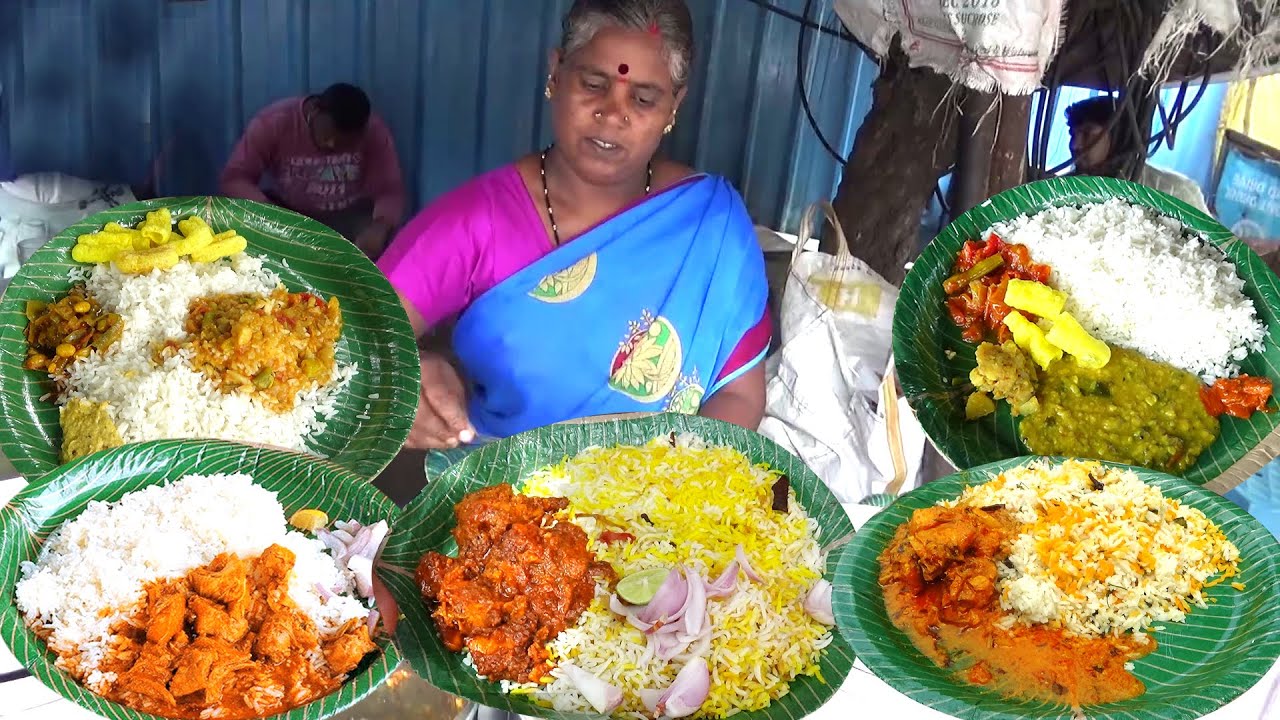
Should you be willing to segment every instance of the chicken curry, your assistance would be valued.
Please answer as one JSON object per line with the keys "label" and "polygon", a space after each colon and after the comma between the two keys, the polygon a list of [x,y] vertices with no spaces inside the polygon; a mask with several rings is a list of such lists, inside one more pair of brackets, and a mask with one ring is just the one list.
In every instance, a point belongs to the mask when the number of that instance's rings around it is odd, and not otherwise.
{"label": "chicken curry", "polygon": [[224,553],[183,577],[153,582],[146,587],[146,604],[116,632],[119,651],[103,663],[103,670],[118,675],[104,695],[109,699],[146,713],[174,718],[216,717],[237,720],[267,716],[293,709],[334,691],[375,647],[364,621],[355,618],[324,639],[313,622],[288,598],[288,578],[296,559],[292,551],[274,544],[252,561]]}
{"label": "chicken curry", "polygon": [[960,506],[917,509],[909,521],[901,525],[880,558],[880,580],[890,620],[909,637],[914,645],[941,668],[951,670],[965,682],[988,687],[1010,697],[1038,699],[1077,706],[1114,702],[1142,695],[1146,687],[1125,668],[1127,663],[1156,649],[1155,640],[1140,641],[1135,636],[1087,637],[1044,625],[1009,624],[999,605],[998,566],[1009,554],[1009,545],[1017,531],[1017,522],[1000,505],[986,508]]}
{"label": "chicken curry", "polygon": [[587,547],[587,534],[572,522],[557,522],[557,515],[569,505],[566,498],[538,498],[515,494],[509,485],[501,484],[469,493],[454,507],[457,524],[453,531],[459,550],[457,558],[430,551],[418,563],[416,577],[423,600],[434,607],[432,616],[445,646],[454,652],[469,651],[478,674],[492,681],[540,682],[549,669],[547,643],[576,622],[593,599],[597,580],[616,580],[612,567],[596,560]]}

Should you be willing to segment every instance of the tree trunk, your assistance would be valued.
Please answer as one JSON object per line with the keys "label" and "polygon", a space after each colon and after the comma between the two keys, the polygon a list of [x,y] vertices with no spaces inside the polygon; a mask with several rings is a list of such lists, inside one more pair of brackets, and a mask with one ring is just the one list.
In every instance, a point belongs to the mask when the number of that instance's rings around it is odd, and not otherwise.
{"label": "tree trunk", "polygon": [[872,108],[858,131],[833,204],[853,253],[893,284],[900,284],[905,274],[904,265],[919,252],[920,219],[939,176],[955,162],[958,103],[948,93],[952,87],[951,79],[925,68],[910,69],[896,41],[874,86]]}
{"label": "tree trunk", "polygon": [[999,119],[989,171],[987,188],[989,197],[1022,184],[1027,180],[1027,150],[1032,102],[1032,95],[1019,96],[1005,96],[999,112]]}
{"label": "tree trunk", "polygon": [[1023,183],[1026,171],[1026,155],[1032,95],[1014,96],[970,91],[966,93],[961,117],[957,166],[951,184],[951,215],[957,216],[997,194]]}

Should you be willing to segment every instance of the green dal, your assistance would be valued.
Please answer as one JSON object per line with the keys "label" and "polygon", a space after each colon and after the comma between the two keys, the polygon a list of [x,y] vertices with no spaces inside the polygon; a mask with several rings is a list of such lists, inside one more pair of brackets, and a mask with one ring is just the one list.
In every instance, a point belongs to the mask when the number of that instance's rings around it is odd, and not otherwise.
{"label": "green dal", "polygon": [[1101,369],[1082,368],[1068,355],[1041,372],[1037,396],[1041,403],[1040,411],[1021,420],[1020,429],[1025,445],[1036,454],[1082,457],[1125,463],[1180,474],[1192,466],[1200,454],[1214,442],[1219,432],[1218,420],[1206,412],[1199,397],[1200,381],[1195,375],[1146,358],[1130,350],[1113,347],[1111,361]]}

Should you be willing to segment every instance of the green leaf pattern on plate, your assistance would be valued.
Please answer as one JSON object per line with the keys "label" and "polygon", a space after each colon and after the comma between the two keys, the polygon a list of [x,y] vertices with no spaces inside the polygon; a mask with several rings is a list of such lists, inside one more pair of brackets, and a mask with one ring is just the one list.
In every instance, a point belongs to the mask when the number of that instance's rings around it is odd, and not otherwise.
{"label": "green leaf pattern on plate", "polygon": [[71,261],[70,250],[79,235],[97,230],[111,220],[131,227],[148,212],[166,206],[176,220],[196,213],[217,231],[233,228],[248,240],[248,252],[264,259],[264,265],[278,275],[290,291],[338,297],[345,323],[336,351],[338,360],[356,364],[359,373],[336,399],[337,414],[328,420],[326,430],[308,439],[309,448],[367,478],[375,477],[397,453],[406,438],[416,411],[420,376],[415,340],[402,307],[385,277],[354,245],[318,222],[284,209],[249,201],[217,197],[187,197],[146,201],[125,205],[90,216],[63,231],[22,266],[0,300],[0,418],[0,448],[23,476],[35,479],[56,467],[61,436],[56,405],[39,399],[48,390],[42,374],[22,369],[25,352],[25,302],[30,299],[47,301],[71,287],[70,270],[90,267]]}
{"label": "green leaf pattern on plate", "polygon": [[[393,526],[400,510],[367,481],[337,465],[302,454],[211,440],[166,441],[134,444],[101,452],[57,468],[39,483],[26,486],[0,513],[0,639],[41,682],[75,704],[111,720],[147,720],[155,717],[109,701],[89,691],[54,666],[55,654],[25,625],[13,599],[21,562],[36,561],[42,541],[62,524],[78,516],[91,501],[114,501],[133,491],[174,480],[188,474],[247,473],[259,485],[276,493],[287,517],[300,508],[319,508],[333,520],[355,519],[368,524],[384,518]],[[401,662],[395,646],[385,638],[379,642],[381,652],[368,661],[336,691],[307,705],[273,717],[279,720],[320,720],[346,709],[378,687]]]}
{"label": "green leaf pattern on plate", "polygon": [[[1135,662],[1135,674],[1148,688],[1144,695],[1124,702],[1084,708],[1089,720],[1192,720],[1229,703],[1256,683],[1280,655],[1280,544],[1258,521],[1229,501],[1188,481],[1145,469],[1133,469],[1143,481],[1160,488],[1165,496],[1202,510],[1241,551],[1239,580],[1247,589],[1239,592],[1225,583],[1206,590],[1206,596],[1217,600],[1207,608],[1193,608],[1186,623],[1157,623],[1167,629],[1153,633],[1160,647],[1153,653]],[[854,649],[864,664],[892,687],[924,705],[959,718],[1007,719],[1022,718],[1071,719],[1070,708],[1037,701],[1015,701],[978,687],[961,683],[924,656],[888,618],[878,581],[879,557],[898,527],[914,510],[957,497],[966,485],[977,485],[1005,470],[1024,464],[1035,458],[1017,458],[964,471],[930,483],[906,495],[870,519],[859,531],[837,569],[832,605],[839,625],[849,633]]]}
{"label": "green leaf pattern on plate", "polygon": [[[397,643],[412,668],[437,688],[491,707],[543,718],[576,717],[542,708],[524,697],[500,693],[499,685],[478,680],[473,670],[463,664],[462,656],[444,649],[411,574],[426,551],[456,552],[451,532],[455,524],[452,507],[468,492],[497,483],[518,485],[532,471],[576,454],[592,446],[638,445],[673,432],[694,432],[713,444],[732,446],[758,463],[765,463],[787,474],[802,505],[821,528],[819,542],[824,544],[853,532],[845,511],[827,488],[802,462],[760,435],[720,421],[672,413],[642,418],[545,427],[488,445],[471,453],[431,480],[424,492],[406,507],[380,559],[394,571],[379,573],[393,593],[404,615],[397,633]],[[850,671],[854,658],[845,629],[837,629],[819,664],[826,684],[811,676],[790,683],[790,692],[761,711],[736,715],[744,720],[799,720],[830,699]],[[827,562],[827,579],[848,549],[846,545],[833,551]]]}

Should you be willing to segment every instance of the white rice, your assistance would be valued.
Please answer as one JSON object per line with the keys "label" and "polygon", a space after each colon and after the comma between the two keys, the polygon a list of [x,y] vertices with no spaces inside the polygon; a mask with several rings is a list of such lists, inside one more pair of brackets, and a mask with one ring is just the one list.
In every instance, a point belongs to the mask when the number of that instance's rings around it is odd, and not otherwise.
{"label": "white rice", "polygon": [[1137,351],[1146,356],[1200,376],[1206,381],[1238,375],[1240,362],[1251,352],[1260,350],[1267,332],[1252,301],[1243,294],[1244,283],[1223,253],[1203,239],[1185,234],[1180,222],[1116,198],[1103,203],[1052,209],[995,225],[991,229],[1006,242],[1026,245],[1034,261],[1052,266],[1051,284],[1068,295],[1066,308],[1084,328],[1103,341]]}
{"label": "white rice", "polygon": [[[115,676],[98,669],[110,650],[111,627],[131,614],[145,599],[145,586],[152,581],[180,577],[224,552],[254,558],[273,543],[285,546],[298,556],[289,581],[289,596],[315,623],[323,638],[349,619],[366,617],[370,609],[352,594],[355,583],[347,571],[341,569],[319,541],[287,529],[284,511],[274,493],[254,484],[248,474],[229,475],[189,475],[171,484],[153,486],[131,493],[115,503],[92,502],[79,517],[61,526],[45,543],[36,562],[23,562],[15,591],[17,606],[30,626],[49,632],[48,646],[60,655],[56,665],[84,682],[92,690],[101,691]],[[331,589],[336,597],[326,600],[318,593],[317,583]]]}
{"label": "white rice", "polygon": [[122,273],[112,264],[96,265],[87,277],[87,289],[107,310],[118,313],[124,320],[123,337],[104,355],[94,354],[71,365],[66,400],[76,396],[105,404],[125,443],[167,438],[213,438],[249,442],[262,442],[297,450],[308,450],[305,439],[324,430],[327,420],[337,412],[335,398],[357,372],[353,365],[337,363],[332,380],[324,387],[302,391],[293,410],[278,414],[246,394],[221,392],[214,382],[190,367],[191,350],[186,348],[156,367],[151,349],[169,339],[182,340],[188,337],[183,328],[193,298],[226,293],[270,294],[281,282],[277,275],[263,267],[262,260],[242,253],[227,261],[195,265],[185,260],[169,270],[139,276]]}

